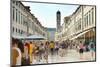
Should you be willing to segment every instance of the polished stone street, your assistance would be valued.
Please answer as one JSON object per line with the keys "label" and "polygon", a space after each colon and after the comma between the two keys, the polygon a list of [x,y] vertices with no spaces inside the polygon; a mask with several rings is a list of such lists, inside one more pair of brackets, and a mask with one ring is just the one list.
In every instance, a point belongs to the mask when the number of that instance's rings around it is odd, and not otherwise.
{"label": "polished stone street", "polygon": [[[65,55],[63,57],[58,54],[59,55],[54,54],[56,55],[50,55],[49,53],[48,59],[48,63],[54,63],[67,62],[73,62],[86,61],[94,61],[95,59],[95,57],[92,58],[91,53],[92,52],[84,52],[82,58],[80,58],[79,52],[73,49],[69,50],[67,50]],[[43,59],[39,62],[35,60],[34,59],[32,64],[42,64],[47,62]]]}

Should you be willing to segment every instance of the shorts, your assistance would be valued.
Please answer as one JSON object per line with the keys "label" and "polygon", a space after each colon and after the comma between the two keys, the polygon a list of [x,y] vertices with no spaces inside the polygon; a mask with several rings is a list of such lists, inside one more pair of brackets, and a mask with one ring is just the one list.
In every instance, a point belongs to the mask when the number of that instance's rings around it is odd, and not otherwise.
{"label": "shorts", "polygon": [[55,51],[58,51],[59,49],[60,48],[56,48]]}
{"label": "shorts", "polygon": [[54,49],[52,47],[51,49],[52,53]]}
{"label": "shorts", "polygon": [[79,53],[83,53],[83,49],[81,49],[80,48]]}

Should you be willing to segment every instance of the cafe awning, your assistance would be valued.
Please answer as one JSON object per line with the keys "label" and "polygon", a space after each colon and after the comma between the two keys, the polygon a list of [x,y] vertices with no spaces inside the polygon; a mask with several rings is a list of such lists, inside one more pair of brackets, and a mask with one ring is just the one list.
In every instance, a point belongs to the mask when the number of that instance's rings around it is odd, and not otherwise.
{"label": "cafe awning", "polygon": [[72,38],[69,40],[73,40],[77,38],[90,31],[91,30],[86,30],[88,31],[85,31]]}
{"label": "cafe awning", "polygon": [[40,35],[36,35],[24,36],[12,35],[13,38],[25,40],[45,40],[46,38]]}

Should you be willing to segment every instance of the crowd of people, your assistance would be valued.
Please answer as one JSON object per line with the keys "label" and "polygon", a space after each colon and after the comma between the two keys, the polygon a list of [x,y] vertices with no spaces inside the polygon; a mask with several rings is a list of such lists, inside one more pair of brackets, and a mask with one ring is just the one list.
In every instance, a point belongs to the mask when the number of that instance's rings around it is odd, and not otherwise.
{"label": "crowd of people", "polygon": [[38,41],[39,42],[31,41],[27,41],[29,40],[22,42],[22,40],[12,38],[12,43],[11,50],[12,48],[11,53],[11,58],[12,62],[11,60],[12,66],[19,65],[25,65],[23,66],[28,65],[35,63],[35,61],[39,62],[43,59],[45,59],[46,63],[48,63],[48,58],[49,46],[49,42],[47,41],[42,41],[44,42]]}
{"label": "crowd of people", "polygon": [[49,55],[54,56],[52,55],[57,55],[62,56],[60,57],[66,56],[68,50],[74,49],[79,52],[80,56],[81,59],[83,54],[85,52],[91,52],[91,54],[92,58],[95,54],[95,43],[92,41],[90,41],[88,45],[85,45],[82,41],[78,42],[68,40],[60,42],[56,42],[52,41],[48,42],[50,41],[36,41],[38,42],[32,41],[24,41],[24,42],[21,40],[12,38],[11,54],[12,66],[19,65],[25,65],[23,66],[28,65],[30,65],[36,62],[42,62],[40,61],[45,60],[46,63],[48,63],[48,57]]}

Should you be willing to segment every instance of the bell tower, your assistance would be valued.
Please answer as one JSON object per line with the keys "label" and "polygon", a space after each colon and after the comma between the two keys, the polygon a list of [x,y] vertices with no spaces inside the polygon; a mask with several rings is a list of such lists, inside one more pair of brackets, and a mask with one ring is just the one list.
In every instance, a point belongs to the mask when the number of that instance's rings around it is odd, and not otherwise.
{"label": "bell tower", "polygon": [[56,14],[56,16],[57,26],[56,31],[59,32],[60,30],[61,25],[60,27],[61,24],[61,14],[59,10],[58,10]]}

